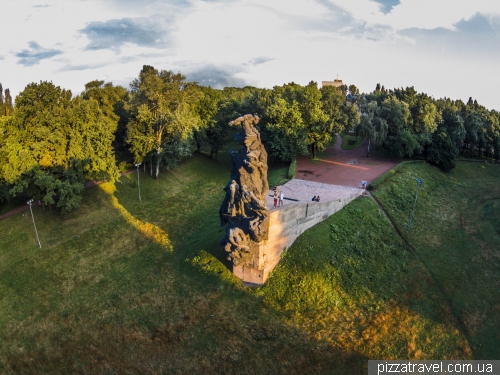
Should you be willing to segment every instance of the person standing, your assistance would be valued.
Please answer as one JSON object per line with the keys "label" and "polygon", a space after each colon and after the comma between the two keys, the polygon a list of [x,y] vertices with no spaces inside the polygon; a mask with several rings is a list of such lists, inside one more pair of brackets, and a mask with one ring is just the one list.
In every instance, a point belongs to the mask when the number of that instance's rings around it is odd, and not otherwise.
{"label": "person standing", "polygon": [[283,206],[283,203],[284,195],[282,190],[280,190],[279,193],[279,206]]}
{"label": "person standing", "polygon": [[274,199],[274,204],[273,208],[276,208],[277,207],[278,199],[278,194],[276,190],[275,189],[273,197]]}
{"label": "person standing", "polygon": [[361,185],[361,189],[362,187],[365,191],[366,189],[366,187],[367,183],[365,179],[363,178]]}

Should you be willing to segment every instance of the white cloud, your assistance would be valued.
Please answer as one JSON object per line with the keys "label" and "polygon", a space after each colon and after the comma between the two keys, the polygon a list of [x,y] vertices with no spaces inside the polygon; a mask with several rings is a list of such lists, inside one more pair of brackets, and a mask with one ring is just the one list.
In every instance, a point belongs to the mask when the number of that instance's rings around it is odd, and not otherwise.
{"label": "white cloud", "polygon": [[[0,50],[0,71],[9,73],[2,76],[2,84],[15,95],[32,81],[49,80],[76,93],[83,89],[85,83],[94,79],[102,79],[127,86],[138,74],[144,63],[160,69],[170,69],[201,80],[213,79],[222,84],[252,84],[257,86],[270,87],[292,81],[305,85],[311,80],[332,80],[337,75],[347,83],[354,83],[364,91],[372,91],[378,81],[388,87],[413,86],[434,96],[463,97],[466,91],[484,105],[499,109],[492,88],[500,86],[500,78],[495,74],[497,57],[492,51],[500,31],[500,18],[491,15],[500,14],[498,1],[489,0],[466,1],[434,0],[376,0],[171,0],[163,2],[155,0],[50,0],[39,2],[32,0],[2,0],[2,13],[10,16],[2,18],[2,29],[10,36],[2,39]],[[30,66],[23,66],[16,55],[24,51],[28,58],[47,57]],[[120,31],[116,26],[129,21],[128,35],[112,34]],[[96,30],[96,26],[104,26],[105,39],[88,34]],[[85,50],[90,43],[97,43],[101,50]],[[476,80],[464,79],[464,71]],[[30,49],[30,41],[40,47]],[[148,27],[155,29],[149,34]],[[477,17],[478,13],[488,17]]]}
{"label": "white cloud", "polygon": [[431,29],[441,27],[450,29],[454,29],[453,25],[463,19],[468,20],[476,13],[491,14],[500,14],[500,4],[496,1],[486,0],[464,1],[436,0],[401,0],[389,13],[385,14],[381,11],[381,5],[371,0],[329,0],[334,4],[346,10],[359,22],[366,22],[368,26],[379,24],[390,26],[397,30],[401,30],[409,28],[418,28]]}

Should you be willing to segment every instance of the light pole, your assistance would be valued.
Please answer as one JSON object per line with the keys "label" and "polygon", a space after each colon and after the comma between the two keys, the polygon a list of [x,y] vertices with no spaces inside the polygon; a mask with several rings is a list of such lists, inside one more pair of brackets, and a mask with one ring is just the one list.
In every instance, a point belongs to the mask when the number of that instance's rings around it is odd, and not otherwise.
{"label": "light pole", "polygon": [[423,183],[422,179],[418,178],[416,178],[417,184],[418,184],[416,194],[416,196],[412,213],[410,221],[410,226],[412,226],[413,216],[414,218],[414,213],[416,208],[418,197],[418,193],[420,188]]}
{"label": "light pole", "polygon": [[136,164],[135,165],[137,169],[138,188],[138,198],[140,202],[141,200],[140,188],[139,173],[139,166],[142,164],[140,163]]}
{"label": "light pole", "polygon": [[39,248],[41,248],[41,244],[39,239],[36,227],[32,210],[32,207],[33,199],[31,199],[26,203],[29,205],[31,214],[32,220],[33,223],[36,236]]}

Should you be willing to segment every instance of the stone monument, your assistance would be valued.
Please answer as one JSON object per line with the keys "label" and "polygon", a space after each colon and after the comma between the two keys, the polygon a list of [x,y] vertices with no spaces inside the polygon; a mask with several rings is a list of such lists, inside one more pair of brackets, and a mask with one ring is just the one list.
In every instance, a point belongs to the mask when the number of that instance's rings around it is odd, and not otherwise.
{"label": "stone monument", "polygon": [[[230,180],[224,188],[225,194],[219,212],[221,226],[226,227],[226,233],[221,242],[228,254],[228,258],[233,264],[233,274],[245,282],[254,285],[263,285],[280,261],[282,252],[294,242],[297,237],[310,227],[324,220],[339,210],[362,193],[362,189],[341,187],[342,192],[336,191],[335,195],[320,202],[310,202],[310,184],[317,184],[312,188],[332,190],[332,185],[314,183],[307,181],[293,180],[282,186],[293,186],[296,194],[293,204],[288,204],[270,212],[266,206],[266,195],[270,193],[267,178],[267,154],[261,142],[260,135],[255,126],[259,120],[257,116],[245,115],[229,123],[230,126],[241,126],[241,132],[234,137],[244,147],[239,151],[231,151],[230,156],[232,164]],[[307,184],[307,198],[301,199],[299,189]]]}
{"label": "stone monument", "polygon": [[269,190],[267,179],[267,154],[260,138],[260,134],[255,127],[259,120],[257,116],[247,114],[230,122],[229,126],[241,126],[242,131],[235,135],[235,139],[243,146],[241,150],[229,152],[232,164],[230,180],[224,189],[226,193],[219,210],[220,220],[220,225],[226,227],[226,233],[221,242],[228,254],[228,259],[232,261],[234,268],[259,269],[259,250],[262,244],[268,239],[269,227],[269,211],[266,205],[266,195]]}

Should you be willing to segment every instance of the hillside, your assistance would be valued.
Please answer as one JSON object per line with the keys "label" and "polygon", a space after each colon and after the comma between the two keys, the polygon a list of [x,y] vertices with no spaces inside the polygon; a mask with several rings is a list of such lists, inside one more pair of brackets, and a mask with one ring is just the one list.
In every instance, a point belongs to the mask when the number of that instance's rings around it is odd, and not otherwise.
{"label": "hillside", "polygon": [[[474,163],[462,164],[449,175],[427,165],[411,165],[400,170],[375,193],[421,259],[403,242],[372,198],[360,198],[339,213],[303,234],[289,250],[266,286],[256,289],[246,288],[230,274],[219,242],[224,230],[218,227],[218,209],[229,174],[228,162],[215,163],[199,153],[156,181],[141,172],[141,203],[137,198],[137,175],[121,176],[122,184],[104,184],[85,192],[81,208],[65,216],[49,210],[34,210],[42,248],[37,247],[30,216],[18,215],[0,222],[0,372],[4,374],[131,373],[255,374],[363,373],[368,358],[498,358],[498,299],[499,235],[497,231],[499,167]],[[411,179],[416,175],[424,179],[413,228],[406,228],[407,206],[413,206]],[[284,180],[285,168],[270,168],[271,185]],[[444,235],[438,228],[448,228]],[[466,276],[468,283],[458,283]]]}

